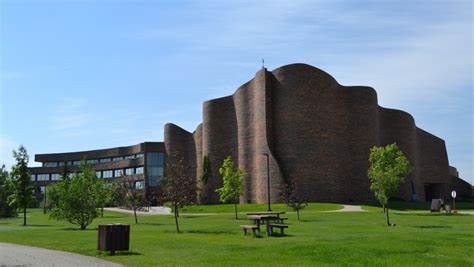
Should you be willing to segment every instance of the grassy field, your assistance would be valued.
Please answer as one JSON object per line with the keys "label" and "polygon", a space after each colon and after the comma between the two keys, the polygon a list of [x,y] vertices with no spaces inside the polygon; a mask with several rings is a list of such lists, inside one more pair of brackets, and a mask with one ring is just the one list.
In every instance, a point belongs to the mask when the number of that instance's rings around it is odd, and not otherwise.
{"label": "grassy field", "polygon": [[[20,226],[22,218],[0,220],[0,242],[16,243],[72,252],[97,257],[131,266],[202,266],[206,265],[217,266],[320,266],[331,265],[422,266],[474,266],[474,215],[455,215],[431,214],[422,209],[430,204],[395,203],[391,218],[398,226],[391,228],[386,227],[384,214],[380,212],[380,208],[367,204],[362,205],[370,212],[321,212],[342,207],[336,204],[311,203],[301,214],[302,221],[298,222],[294,213],[287,213],[289,228],[285,237],[267,237],[255,238],[243,235],[238,225],[250,223],[245,220],[233,220],[233,205],[194,206],[185,208],[182,212],[180,220],[183,233],[177,235],[172,216],[140,216],[138,225],[134,224],[133,215],[106,212],[104,218],[99,218],[85,231],[77,230],[77,226],[62,222],[51,220],[39,210],[30,210],[28,217],[29,226]],[[97,225],[105,223],[131,223],[131,252],[110,256],[96,251],[97,233]],[[245,204],[239,205],[240,211],[266,211],[266,205]],[[283,204],[272,205],[272,210],[289,211]],[[474,203],[459,204],[461,208],[474,210]],[[240,217],[245,218],[243,212]]]}

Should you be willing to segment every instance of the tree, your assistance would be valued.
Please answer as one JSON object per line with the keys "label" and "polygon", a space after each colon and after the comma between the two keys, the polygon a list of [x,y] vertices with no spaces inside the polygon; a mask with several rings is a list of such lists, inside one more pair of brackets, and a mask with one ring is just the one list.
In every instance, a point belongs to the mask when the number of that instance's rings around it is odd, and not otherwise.
{"label": "tree", "polygon": [[73,175],[71,179],[63,179],[55,184],[50,186],[50,191],[55,192],[56,196],[51,199],[53,207],[50,217],[59,220],[65,220],[72,224],[79,225],[81,230],[85,230],[88,225],[99,215],[97,209],[99,206],[99,190],[102,188],[101,183],[105,183],[96,177],[96,173],[90,167],[90,165],[83,161],[81,164],[81,172]]}
{"label": "tree", "polygon": [[306,199],[299,191],[298,186],[295,180],[291,176],[290,179],[285,183],[283,191],[283,197],[284,203],[286,203],[288,207],[291,207],[295,212],[296,210],[297,214],[298,222],[300,219],[300,210],[304,209],[308,204]]}
{"label": "tree", "polygon": [[210,179],[212,174],[211,172],[211,168],[209,159],[208,155],[205,155],[203,158],[202,172],[200,182],[200,192],[199,199],[200,197],[200,202],[204,202],[206,201],[206,197],[204,192],[203,192],[206,187],[207,184]]}
{"label": "tree", "polygon": [[113,193],[114,189],[113,184],[104,182],[105,181],[100,180],[100,182],[97,182],[97,195],[98,207],[100,210],[100,215],[103,219],[103,215],[104,207],[109,204],[113,201],[114,191]]}
{"label": "tree", "polygon": [[223,182],[223,186],[215,191],[219,194],[221,202],[226,203],[233,202],[235,210],[235,218],[238,219],[237,206],[239,199],[240,195],[242,194],[243,186],[242,184],[244,176],[247,174],[239,168],[234,171],[235,167],[231,156],[228,156],[224,161],[222,166],[219,170],[219,172],[222,176]]}
{"label": "tree", "polygon": [[31,172],[28,170],[28,166],[29,157],[25,148],[21,144],[18,151],[13,150],[13,156],[16,160],[16,164],[12,168],[11,175],[11,179],[13,187],[13,191],[9,198],[9,204],[16,206],[23,209],[23,225],[26,226],[27,222],[26,213],[28,206],[32,204],[35,200],[35,196],[34,187],[30,183]]}
{"label": "tree", "polygon": [[9,174],[5,167],[5,165],[2,165],[0,172],[0,218],[5,218],[17,216],[16,215],[15,209],[16,210],[15,206],[10,205],[8,198],[12,193],[13,195],[13,187],[11,182],[9,178]]}
{"label": "tree", "polygon": [[166,170],[165,174],[166,176],[162,182],[162,190],[160,197],[161,202],[170,202],[172,206],[174,213],[176,228],[177,232],[180,232],[178,220],[179,214],[179,209],[194,202],[196,198],[195,191],[196,193],[196,188],[195,183],[189,173],[190,167],[185,165],[183,158],[177,160],[176,156],[170,157],[166,166]]}
{"label": "tree", "polygon": [[391,196],[399,191],[399,186],[404,180],[411,170],[410,163],[395,143],[382,147],[373,147],[370,151],[369,159],[370,165],[368,172],[368,176],[371,182],[370,190],[373,191],[375,196],[386,210],[386,218],[388,226],[395,226],[395,224],[390,224],[388,206],[389,199]]}
{"label": "tree", "polygon": [[126,203],[130,206],[132,207],[133,211],[134,211],[135,223],[138,224],[138,220],[136,210],[139,208],[143,207],[145,198],[143,193],[140,193],[133,189],[129,191],[126,198]]}

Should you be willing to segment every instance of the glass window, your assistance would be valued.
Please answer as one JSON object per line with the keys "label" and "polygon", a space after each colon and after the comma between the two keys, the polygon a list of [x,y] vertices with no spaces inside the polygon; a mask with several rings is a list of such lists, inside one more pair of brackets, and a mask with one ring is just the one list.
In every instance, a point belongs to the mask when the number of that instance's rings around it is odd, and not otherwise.
{"label": "glass window", "polygon": [[143,158],[144,156],[144,154],[142,153],[137,154],[135,155],[137,159],[138,158]]}
{"label": "glass window", "polygon": [[99,163],[99,160],[97,159],[90,159],[92,160],[87,160],[87,163],[91,164],[95,164]]}
{"label": "glass window", "polygon": [[113,171],[111,170],[104,170],[102,176],[103,174],[103,178],[113,178]]}
{"label": "glass window", "polygon": [[39,189],[40,187],[40,191],[43,195],[45,193],[46,187],[47,186],[40,186]]}
{"label": "glass window", "polygon": [[136,181],[135,184],[135,189],[144,189],[144,181]]}
{"label": "glass window", "polygon": [[118,161],[123,160],[123,157],[121,156],[119,157],[115,157],[111,160],[115,161]]}
{"label": "glass window", "polygon": [[60,168],[61,167],[65,166],[65,162],[64,161],[60,161],[59,164]]}
{"label": "glass window", "polygon": [[96,174],[97,178],[102,178],[102,171],[96,171]]}
{"label": "glass window", "polygon": [[164,154],[159,152],[150,152],[148,153],[147,154],[147,173],[148,185],[151,186],[157,186],[162,179],[163,179],[164,159]]}
{"label": "glass window", "polygon": [[35,181],[36,179],[36,175],[34,174],[32,174],[30,178],[30,181]]}
{"label": "glass window", "polygon": [[75,160],[74,162],[73,160],[73,165],[75,166],[79,166],[80,165],[80,161],[79,160]]}
{"label": "glass window", "polygon": [[37,177],[37,181],[49,181],[49,174],[38,174]]}
{"label": "glass window", "polygon": [[57,167],[58,165],[58,163],[56,162],[44,162],[43,165],[43,167]]}
{"label": "glass window", "polygon": [[127,155],[129,156],[125,156],[124,159],[134,159],[135,157],[135,155]]}
{"label": "glass window", "polygon": [[51,174],[51,180],[54,181],[60,180],[61,177],[60,174],[56,173],[52,173],[54,174]]}
{"label": "glass window", "polygon": [[70,178],[72,178],[74,174],[75,173],[67,173],[67,177]]}
{"label": "glass window", "polygon": [[121,169],[117,169],[115,170],[114,171],[114,177],[118,177],[123,176],[123,170]]}
{"label": "glass window", "polygon": [[135,171],[136,174],[143,174],[144,170],[144,168],[142,167],[137,167]]}
{"label": "glass window", "polygon": [[110,158],[102,158],[104,159],[100,159],[100,163],[110,162],[113,160]]}
{"label": "glass window", "polygon": [[132,168],[128,168],[126,169],[125,170],[125,174],[128,175],[133,175],[134,174],[134,170],[136,169]]}

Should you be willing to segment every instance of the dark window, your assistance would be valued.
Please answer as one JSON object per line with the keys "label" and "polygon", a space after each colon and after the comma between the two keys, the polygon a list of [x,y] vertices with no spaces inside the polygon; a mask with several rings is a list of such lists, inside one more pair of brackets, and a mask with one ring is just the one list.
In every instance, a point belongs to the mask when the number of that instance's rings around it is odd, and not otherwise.
{"label": "dark window", "polygon": [[164,165],[164,154],[159,152],[150,152],[148,153],[147,154],[147,171],[148,185],[151,186],[157,186],[162,179],[163,179]]}

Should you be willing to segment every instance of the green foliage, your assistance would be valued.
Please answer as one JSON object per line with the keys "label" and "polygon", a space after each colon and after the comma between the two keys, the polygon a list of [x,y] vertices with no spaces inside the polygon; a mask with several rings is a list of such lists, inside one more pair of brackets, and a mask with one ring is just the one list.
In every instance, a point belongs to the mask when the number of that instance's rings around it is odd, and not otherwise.
{"label": "green foliage", "polygon": [[204,155],[203,160],[202,170],[201,181],[202,185],[206,186],[211,177],[211,168],[209,159],[208,155]]}
{"label": "green foliage", "polygon": [[137,209],[141,208],[146,205],[145,197],[144,194],[139,192],[139,191],[132,189],[127,193],[126,200],[126,204],[131,207],[134,212],[135,222],[137,225],[138,223],[138,218],[136,212]]}
{"label": "green foliage", "polygon": [[21,144],[18,151],[13,151],[13,156],[16,160],[16,164],[12,168],[11,174],[10,172],[13,191],[11,195],[8,198],[9,204],[23,209],[23,225],[26,225],[26,211],[28,207],[35,201],[35,195],[34,188],[30,182],[31,173],[28,169],[28,165],[29,157],[25,148]]}
{"label": "green foliage", "polygon": [[50,217],[59,220],[65,220],[72,224],[79,225],[81,230],[84,230],[99,215],[97,209],[101,207],[102,203],[103,195],[102,191],[105,187],[104,182],[96,177],[96,173],[92,170],[88,164],[83,161],[81,164],[81,173],[75,173],[71,179],[64,179],[49,187],[49,191],[53,196],[51,199],[53,208]]}
{"label": "green foliage", "polygon": [[224,161],[222,166],[219,170],[219,172],[222,176],[223,182],[223,186],[215,191],[219,194],[220,200],[223,203],[227,203],[234,202],[235,206],[235,217],[237,220],[237,203],[239,202],[239,198],[242,193],[243,189],[243,179],[246,174],[239,168],[235,171],[234,163],[231,156],[228,156]]}
{"label": "green foliage", "polygon": [[[390,197],[399,191],[399,186],[404,180],[411,170],[410,163],[395,143],[394,144],[390,144],[385,147],[373,147],[370,151],[369,161],[370,163],[370,167],[368,171],[368,176],[371,182],[370,190],[374,192],[376,197],[384,207],[388,208],[388,202]],[[387,224],[390,225],[387,209],[386,213],[387,217]]]}
{"label": "green foliage", "polygon": [[0,172],[0,218],[16,217],[16,208],[8,202],[8,197],[13,194],[13,186],[10,180],[9,179],[9,174],[7,170],[5,169],[5,165],[2,165]]}
{"label": "green foliage", "polygon": [[224,161],[222,166],[219,170],[219,172],[222,176],[223,182],[223,186],[215,191],[220,195],[220,201],[223,203],[236,202],[242,193],[243,189],[243,179],[246,174],[239,168],[235,171],[234,164],[231,156],[228,156]]}

